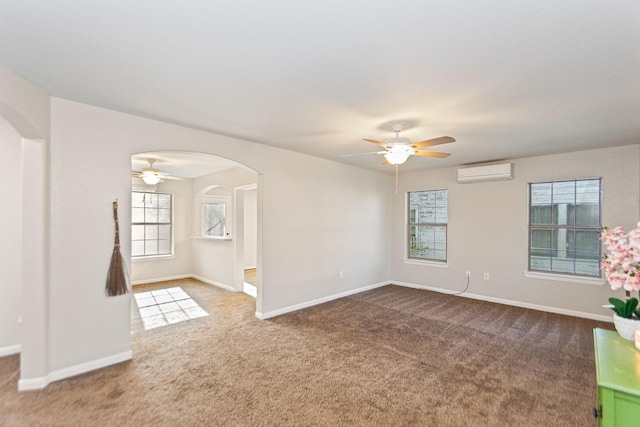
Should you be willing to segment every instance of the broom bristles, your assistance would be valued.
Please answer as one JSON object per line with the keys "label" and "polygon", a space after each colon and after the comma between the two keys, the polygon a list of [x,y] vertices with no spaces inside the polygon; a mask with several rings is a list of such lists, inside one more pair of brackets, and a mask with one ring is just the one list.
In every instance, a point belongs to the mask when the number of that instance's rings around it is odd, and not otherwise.
{"label": "broom bristles", "polygon": [[107,278],[106,291],[108,296],[114,296],[126,294],[128,291],[126,276],[123,266],[124,260],[117,246],[115,247],[112,256]]}

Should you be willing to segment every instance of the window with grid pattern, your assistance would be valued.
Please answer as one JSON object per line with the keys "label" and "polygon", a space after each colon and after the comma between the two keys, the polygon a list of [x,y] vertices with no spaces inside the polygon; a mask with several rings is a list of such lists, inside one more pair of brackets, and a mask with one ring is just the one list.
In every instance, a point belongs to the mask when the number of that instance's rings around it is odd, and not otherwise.
{"label": "window with grid pattern", "polygon": [[141,257],[165,255],[172,255],[172,195],[164,193],[156,193],[138,192],[134,191],[132,194],[132,257]]}
{"label": "window with grid pattern", "polygon": [[448,197],[446,189],[413,192],[409,192],[408,203],[408,258],[413,259],[440,261],[447,261]]}
{"label": "window with grid pattern", "polygon": [[600,231],[601,178],[529,183],[529,270],[580,276],[600,277]]}

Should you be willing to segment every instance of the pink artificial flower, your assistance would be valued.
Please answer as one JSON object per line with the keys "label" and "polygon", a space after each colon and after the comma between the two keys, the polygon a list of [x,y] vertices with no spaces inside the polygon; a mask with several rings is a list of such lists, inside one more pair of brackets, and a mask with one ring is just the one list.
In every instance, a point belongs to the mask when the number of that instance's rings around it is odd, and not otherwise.
{"label": "pink artificial flower", "polygon": [[601,263],[601,267],[612,289],[617,289],[621,287],[628,291],[640,290],[640,222],[638,222],[637,227],[626,235],[621,227],[616,227],[612,229],[605,228],[601,234],[601,239],[609,254],[604,254]]}

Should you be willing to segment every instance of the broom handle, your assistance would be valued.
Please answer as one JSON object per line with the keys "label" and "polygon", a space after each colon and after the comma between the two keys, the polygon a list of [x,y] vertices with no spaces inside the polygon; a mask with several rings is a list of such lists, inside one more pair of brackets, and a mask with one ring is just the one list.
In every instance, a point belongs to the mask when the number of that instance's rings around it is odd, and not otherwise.
{"label": "broom handle", "polygon": [[115,224],[115,246],[118,247],[120,246],[119,233],[118,214],[117,210],[118,208],[118,204],[116,200],[114,203],[113,201],[113,213]]}

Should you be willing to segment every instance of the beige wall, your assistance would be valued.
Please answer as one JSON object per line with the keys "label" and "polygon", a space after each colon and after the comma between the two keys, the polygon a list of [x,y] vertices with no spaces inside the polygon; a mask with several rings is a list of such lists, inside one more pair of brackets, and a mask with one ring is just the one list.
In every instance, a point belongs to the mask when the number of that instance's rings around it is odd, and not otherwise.
{"label": "beige wall", "polygon": [[3,161],[0,170],[0,197],[3,204],[0,223],[0,239],[3,243],[0,247],[0,357],[9,354],[18,353],[20,349],[20,327],[18,321],[21,315],[22,301],[22,198],[21,137],[9,123],[0,116],[0,157]]}
{"label": "beige wall", "polygon": [[[392,278],[408,284],[422,285],[449,291],[462,290],[465,286],[465,270],[472,270],[468,293],[479,298],[500,300],[518,305],[546,308],[570,314],[609,317],[609,311],[602,308],[609,296],[616,295],[607,285],[585,284],[527,278],[523,273],[527,270],[528,242],[527,219],[527,183],[532,182],[578,178],[603,177],[602,225],[633,227],[640,217],[640,206],[638,198],[640,182],[639,145],[512,160],[515,166],[515,179],[511,181],[464,184],[456,183],[456,168],[450,168],[402,174],[400,178],[400,189],[393,202]],[[449,205],[448,268],[403,263],[405,251],[405,192],[411,191],[448,188]],[[490,281],[482,280],[485,272],[489,273]]]}

